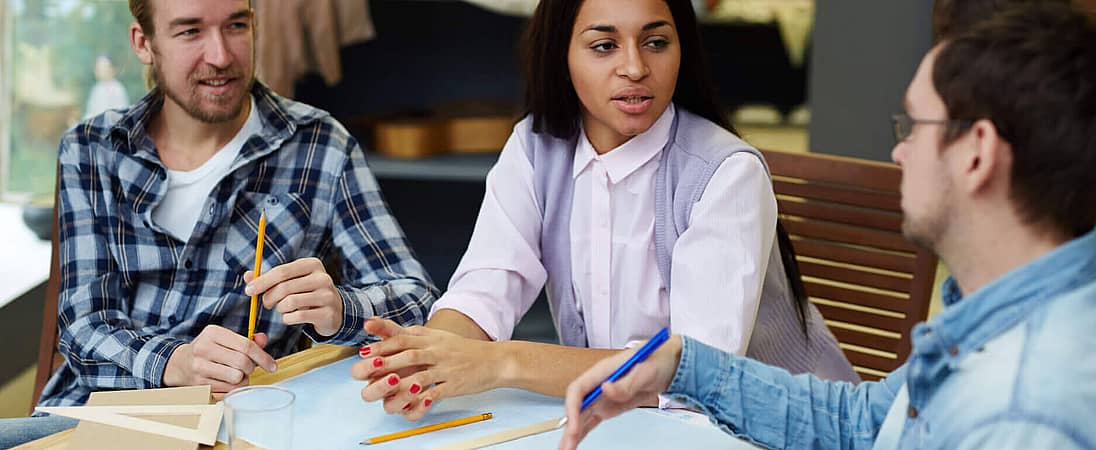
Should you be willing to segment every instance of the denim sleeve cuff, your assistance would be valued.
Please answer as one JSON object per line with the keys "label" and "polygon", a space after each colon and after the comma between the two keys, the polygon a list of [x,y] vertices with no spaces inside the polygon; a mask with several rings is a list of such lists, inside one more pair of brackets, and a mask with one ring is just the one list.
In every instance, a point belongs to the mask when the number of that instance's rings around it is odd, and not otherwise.
{"label": "denim sleeve cuff", "polygon": [[718,350],[707,346],[687,336],[683,336],[681,355],[678,366],[672,381],[666,392],[671,398],[687,397],[702,402],[710,398],[712,392],[720,390],[720,374],[726,373],[726,369],[722,367],[724,358],[728,356]]}
{"label": "denim sleeve cuff", "polygon": [[322,344],[353,345],[360,345],[366,342],[368,336],[364,330],[364,321],[375,314],[371,307],[366,312],[366,306],[358,297],[366,294],[352,291],[336,286],[343,303],[343,315],[342,326],[333,336],[320,336],[312,325],[306,325],[303,330],[305,334],[315,342]]}
{"label": "denim sleeve cuff", "polygon": [[765,366],[749,359],[724,352],[687,337],[683,337],[681,358],[673,379],[666,393],[671,399],[691,405],[710,418],[712,422],[728,433],[755,444],[771,448],[785,448],[788,437],[785,432],[788,410],[787,387],[772,379],[775,372],[785,372],[781,369]]}
{"label": "denim sleeve cuff", "polygon": [[163,378],[167,363],[170,357],[177,348],[186,343],[174,337],[161,335],[149,338],[138,352],[134,360],[132,371],[134,378],[140,381],[141,385],[133,387],[140,389],[164,387]]}
{"label": "denim sleeve cuff", "polygon": [[682,352],[677,369],[669,387],[660,398],[660,404],[664,397],[667,401],[695,410],[707,416],[711,422],[724,432],[752,442],[749,438],[738,433],[733,424],[723,423],[718,418],[718,410],[724,406],[717,403],[735,399],[734,393],[722,392],[725,376],[729,368],[724,364],[729,356],[734,359],[734,355],[728,355],[691,338],[682,335]]}

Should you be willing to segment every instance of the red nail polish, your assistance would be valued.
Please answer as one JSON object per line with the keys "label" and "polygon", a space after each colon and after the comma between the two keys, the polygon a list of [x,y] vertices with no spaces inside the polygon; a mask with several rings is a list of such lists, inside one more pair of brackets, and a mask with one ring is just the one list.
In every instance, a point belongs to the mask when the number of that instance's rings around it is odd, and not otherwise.
{"label": "red nail polish", "polygon": [[423,401],[425,407],[429,407],[432,403],[432,400],[428,398]]}
{"label": "red nail polish", "polygon": [[379,357],[378,357],[374,359],[372,363],[375,368],[380,368],[383,364],[383,359]]}
{"label": "red nail polish", "polygon": [[361,347],[359,351],[359,355],[364,358],[368,356],[371,352],[371,348],[367,346],[363,347]]}
{"label": "red nail polish", "polygon": [[412,384],[409,389],[410,393],[413,394],[417,394],[421,389],[421,387],[417,384]]}
{"label": "red nail polish", "polygon": [[394,375],[392,376],[390,376],[387,381],[389,385],[394,386],[398,384],[398,378]]}

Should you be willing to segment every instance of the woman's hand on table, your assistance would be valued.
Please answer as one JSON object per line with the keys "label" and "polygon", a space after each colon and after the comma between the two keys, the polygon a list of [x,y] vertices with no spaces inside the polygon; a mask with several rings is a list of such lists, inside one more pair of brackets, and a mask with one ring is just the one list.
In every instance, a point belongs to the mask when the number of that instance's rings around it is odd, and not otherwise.
{"label": "woman's hand on table", "polygon": [[367,402],[383,400],[385,411],[390,414],[400,414],[412,421],[418,420],[427,412],[433,403],[445,398],[470,394],[489,390],[499,386],[506,359],[500,347],[492,342],[466,338],[446,331],[419,326],[403,327],[388,320],[373,318],[365,323],[366,332],[381,337],[381,341],[362,347],[359,353],[363,359],[352,366],[351,373],[354,378],[371,381],[361,392],[362,399]]}

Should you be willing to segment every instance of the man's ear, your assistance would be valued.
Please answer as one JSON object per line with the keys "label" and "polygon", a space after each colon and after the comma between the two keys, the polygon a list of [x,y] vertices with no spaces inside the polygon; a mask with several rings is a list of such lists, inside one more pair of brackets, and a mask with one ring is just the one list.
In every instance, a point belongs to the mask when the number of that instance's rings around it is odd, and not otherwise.
{"label": "man's ear", "polygon": [[130,44],[141,63],[145,65],[151,65],[153,62],[153,57],[151,45],[151,36],[145,34],[142,28],[137,22],[133,22],[130,26],[129,32]]}
{"label": "man's ear", "polygon": [[973,124],[968,132],[968,139],[972,140],[970,149],[965,154],[963,164],[963,185],[966,191],[973,194],[987,189],[1003,180],[1003,175],[1010,173],[1012,162],[1012,149],[1010,144],[1002,138],[993,122],[987,119],[980,119]]}

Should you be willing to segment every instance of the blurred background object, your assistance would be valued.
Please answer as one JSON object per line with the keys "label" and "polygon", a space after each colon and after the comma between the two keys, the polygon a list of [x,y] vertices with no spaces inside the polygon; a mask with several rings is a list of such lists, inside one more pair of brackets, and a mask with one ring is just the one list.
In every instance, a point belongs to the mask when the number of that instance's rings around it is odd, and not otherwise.
{"label": "blurred background object", "polygon": [[96,81],[90,91],[83,119],[92,117],[108,110],[125,108],[131,104],[125,88],[116,77],[117,73],[113,61],[106,55],[100,55],[95,62],[94,72]]}
{"label": "blurred background object", "polygon": [[362,0],[274,0],[252,2],[255,13],[255,29],[271,32],[257,32],[255,46],[258,78],[264,81],[272,90],[285,97],[294,98],[294,85],[308,74],[319,74],[329,87],[342,82],[342,64],[340,51],[342,47],[367,42],[376,36],[369,8],[369,2]]}
{"label": "blurred background object", "polygon": [[1,131],[0,156],[0,198],[24,202],[32,198],[53,196],[57,149],[61,134],[83,118],[109,109],[129,106],[129,100],[144,96],[143,68],[128,45],[127,30],[132,21],[126,0],[0,0],[4,5],[6,21],[0,29],[7,55],[3,70],[10,74],[10,82],[0,100],[10,112],[10,120],[0,125],[8,129]]}

